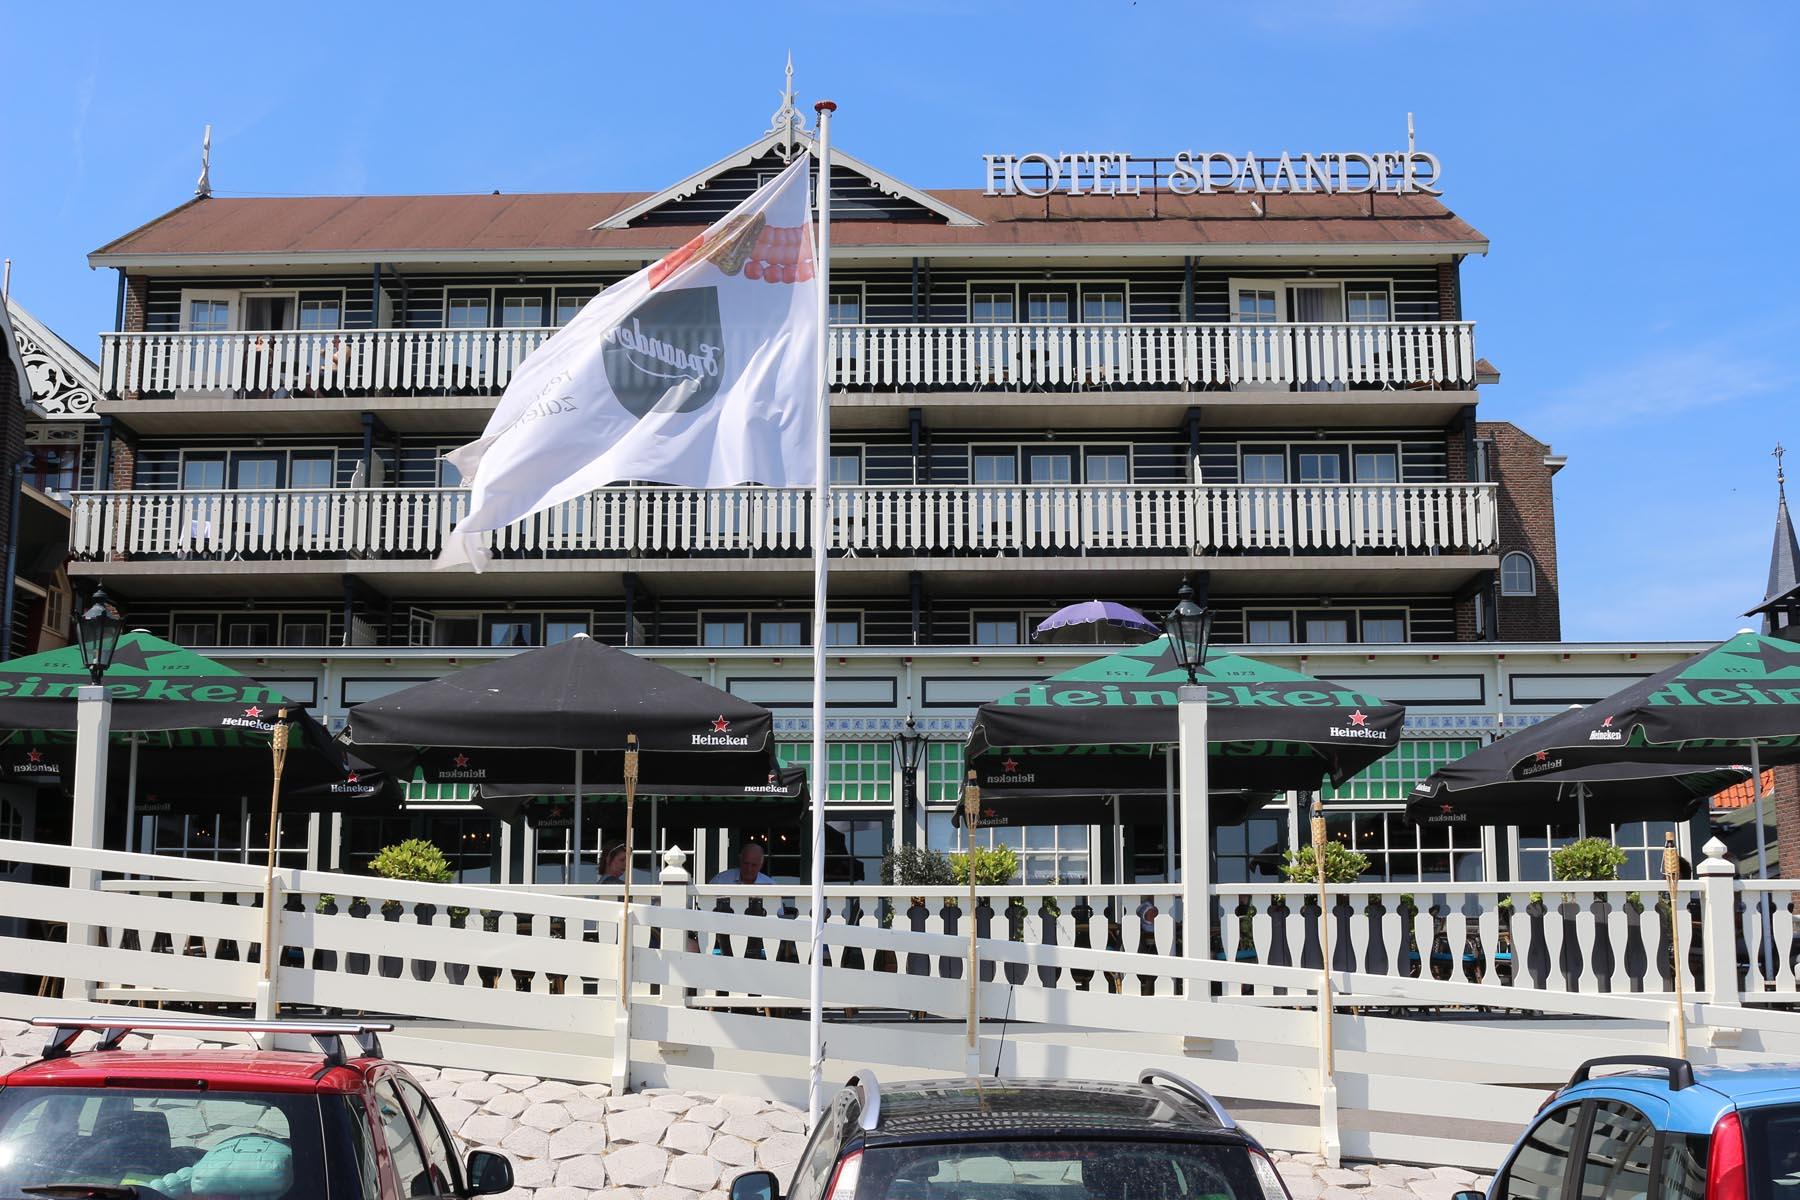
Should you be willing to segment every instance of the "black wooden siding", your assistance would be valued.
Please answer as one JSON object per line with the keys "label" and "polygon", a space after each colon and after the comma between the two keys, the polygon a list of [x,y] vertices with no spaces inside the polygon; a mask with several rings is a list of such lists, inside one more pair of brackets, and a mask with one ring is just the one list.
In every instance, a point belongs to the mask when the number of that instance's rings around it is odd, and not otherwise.
{"label": "black wooden siding", "polygon": [[[721,218],[756,191],[772,171],[784,169],[787,164],[775,152],[768,152],[746,165],[729,169],[710,179],[704,187],[690,195],[670,201],[634,219],[633,226],[710,224]],[[843,162],[832,163],[832,220],[872,220],[945,224],[946,219],[913,200],[891,196]],[[809,195],[816,196],[817,169],[815,164],[808,181]]]}

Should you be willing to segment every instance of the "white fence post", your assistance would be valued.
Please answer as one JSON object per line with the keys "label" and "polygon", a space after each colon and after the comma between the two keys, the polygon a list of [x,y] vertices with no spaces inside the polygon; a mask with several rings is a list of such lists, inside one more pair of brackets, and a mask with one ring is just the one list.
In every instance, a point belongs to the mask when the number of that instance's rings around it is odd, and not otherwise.
{"label": "white fence post", "polygon": [[[103,685],[82,685],[77,692],[77,748],[71,818],[71,846],[84,849],[103,850],[107,785],[108,749],[112,708],[109,689]],[[100,871],[81,865],[69,868],[69,887],[75,892],[91,892],[98,888]],[[69,922],[66,935],[69,945],[97,945],[97,927]],[[65,978],[65,999],[93,1000],[94,980]]]}
{"label": "white fence post", "polygon": [[257,980],[254,1001],[256,1019],[260,1021],[276,1020],[279,1014],[279,1001],[278,997],[283,939],[283,910],[286,904],[284,884],[281,874],[278,872],[270,879],[264,901],[269,907],[269,938],[260,951],[270,957],[268,976]]}
{"label": "white fence post", "polygon": [[[659,876],[658,905],[666,911],[687,911],[693,907],[692,879],[685,868],[688,854],[677,846],[671,846],[662,854],[663,865]],[[672,928],[663,930],[661,951],[667,962],[673,955],[687,952],[685,944],[671,944],[678,940],[685,941],[685,935],[680,929]],[[670,983],[664,983],[662,999],[663,1004],[679,1007],[686,1007],[686,989]]]}
{"label": "white fence post", "polygon": [[[1725,857],[1727,848],[1718,838],[1712,838],[1702,847],[1705,859],[1695,871],[1702,888],[1702,932],[1704,957],[1705,999],[1710,1005],[1732,1007],[1740,1006],[1737,953],[1737,875],[1735,863]],[[1704,1038],[1709,1038],[1712,1030],[1695,1030]]]}

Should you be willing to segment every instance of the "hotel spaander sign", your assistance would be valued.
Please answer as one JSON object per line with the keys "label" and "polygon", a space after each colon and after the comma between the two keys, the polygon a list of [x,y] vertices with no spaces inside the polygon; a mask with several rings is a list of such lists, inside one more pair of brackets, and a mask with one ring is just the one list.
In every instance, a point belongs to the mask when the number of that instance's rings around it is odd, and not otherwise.
{"label": "hotel spaander sign", "polygon": [[1142,157],[1117,152],[998,154],[985,155],[984,195],[1042,197],[1058,193],[1070,196],[1135,196],[1159,188],[1178,195],[1221,193],[1270,194],[1440,194],[1441,163],[1434,154],[1413,150],[1390,152],[1281,153],[1275,156],[1186,151],[1163,157]]}

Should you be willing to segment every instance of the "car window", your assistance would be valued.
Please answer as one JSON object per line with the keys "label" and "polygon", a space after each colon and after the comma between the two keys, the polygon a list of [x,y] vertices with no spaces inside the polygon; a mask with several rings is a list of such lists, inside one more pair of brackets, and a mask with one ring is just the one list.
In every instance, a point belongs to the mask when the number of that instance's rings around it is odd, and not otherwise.
{"label": "car window", "polygon": [[1508,1168],[1503,1186],[1495,1192],[1509,1200],[1557,1200],[1561,1197],[1581,1107],[1579,1102],[1562,1106],[1544,1115],[1529,1131]]}
{"label": "car window", "polygon": [[1750,1200],[1795,1200],[1800,1197],[1800,1106],[1782,1105],[1742,1110],[1740,1117],[1745,1137],[1747,1181]]}
{"label": "car window", "polygon": [[1704,1200],[1710,1144],[1708,1135],[1666,1133],[1663,1140],[1660,1167],[1659,1200]]}
{"label": "car window", "polygon": [[1617,1100],[1599,1100],[1595,1104],[1582,1158],[1580,1200],[1648,1200],[1656,1132],[1650,1120],[1636,1108]]}
{"label": "car window", "polygon": [[383,1080],[375,1089],[377,1113],[401,1192],[408,1196],[429,1196],[434,1194],[424,1158],[403,1105],[391,1081]]}
{"label": "car window", "polygon": [[844,1097],[840,1096],[822,1116],[818,1126],[796,1169],[786,1200],[818,1200],[828,1182],[840,1148],[844,1113]]}
{"label": "car window", "polygon": [[434,1109],[416,1083],[401,1080],[398,1087],[413,1117],[425,1150],[427,1169],[433,1190],[413,1195],[455,1195],[459,1192],[455,1153]]}
{"label": "car window", "polygon": [[1243,1144],[1033,1138],[1028,1140],[881,1147],[864,1152],[856,1200],[1262,1200],[1266,1194]]}

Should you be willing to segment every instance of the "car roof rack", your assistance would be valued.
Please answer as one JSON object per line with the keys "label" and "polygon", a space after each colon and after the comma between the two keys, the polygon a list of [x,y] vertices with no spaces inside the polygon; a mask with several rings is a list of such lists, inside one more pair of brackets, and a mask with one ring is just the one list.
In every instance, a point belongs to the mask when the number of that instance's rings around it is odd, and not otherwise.
{"label": "car roof rack", "polygon": [[1696,1085],[1691,1063],[1684,1059],[1662,1056],[1626,1054],[1592,1058],[1582,1063],[1570,1078],[1568,1086],[1587,1081],[1592,1077],[1593,1068],[1611,1066],[1634,1066],[1658,1069],[1668,1073],[1670,1091],[1679,1091]]}
{"label": "car roof rack", "polygon": [[311,1036],[330,1066],[342,1066],[348,1061],[342,1039],[354,1037],[363,1057],[383,1057],[379,1033],[393,1031],[393,1023],[279,1020],[257,1021],[160,1018],[148,1019],[108,1016],[87,1018],[58,1016],[33,1018],[29,1024],[54,1030],[41,1056],[44,1060],[68,1056],[72,1042],[84,1031],[96,1031],[102,1035],[94,1050],[107,1051],[117,1049],[125,1036],[135,1032],[277,1034]]}
{"label": "car roof rack", "polygon": [[879,1124],[881,1104],[881,1092],[879,1083],[873,1072],[865,1068],[850,1077],[845,1086],[856,1090],[861,1101],[858,1124],[863,1131],[874,1131]]}
{"label": "car roof rack", "polygon": [[1141,1071],[1138,1077],[1138,1083],[1167,1087],[1197,1102],[1209,1111],[1224,1129],[1237,1129],[1237,1123],[1211,1094],[1196,1084],[1180,1075],[1159,1067],[1150,1067]]}

